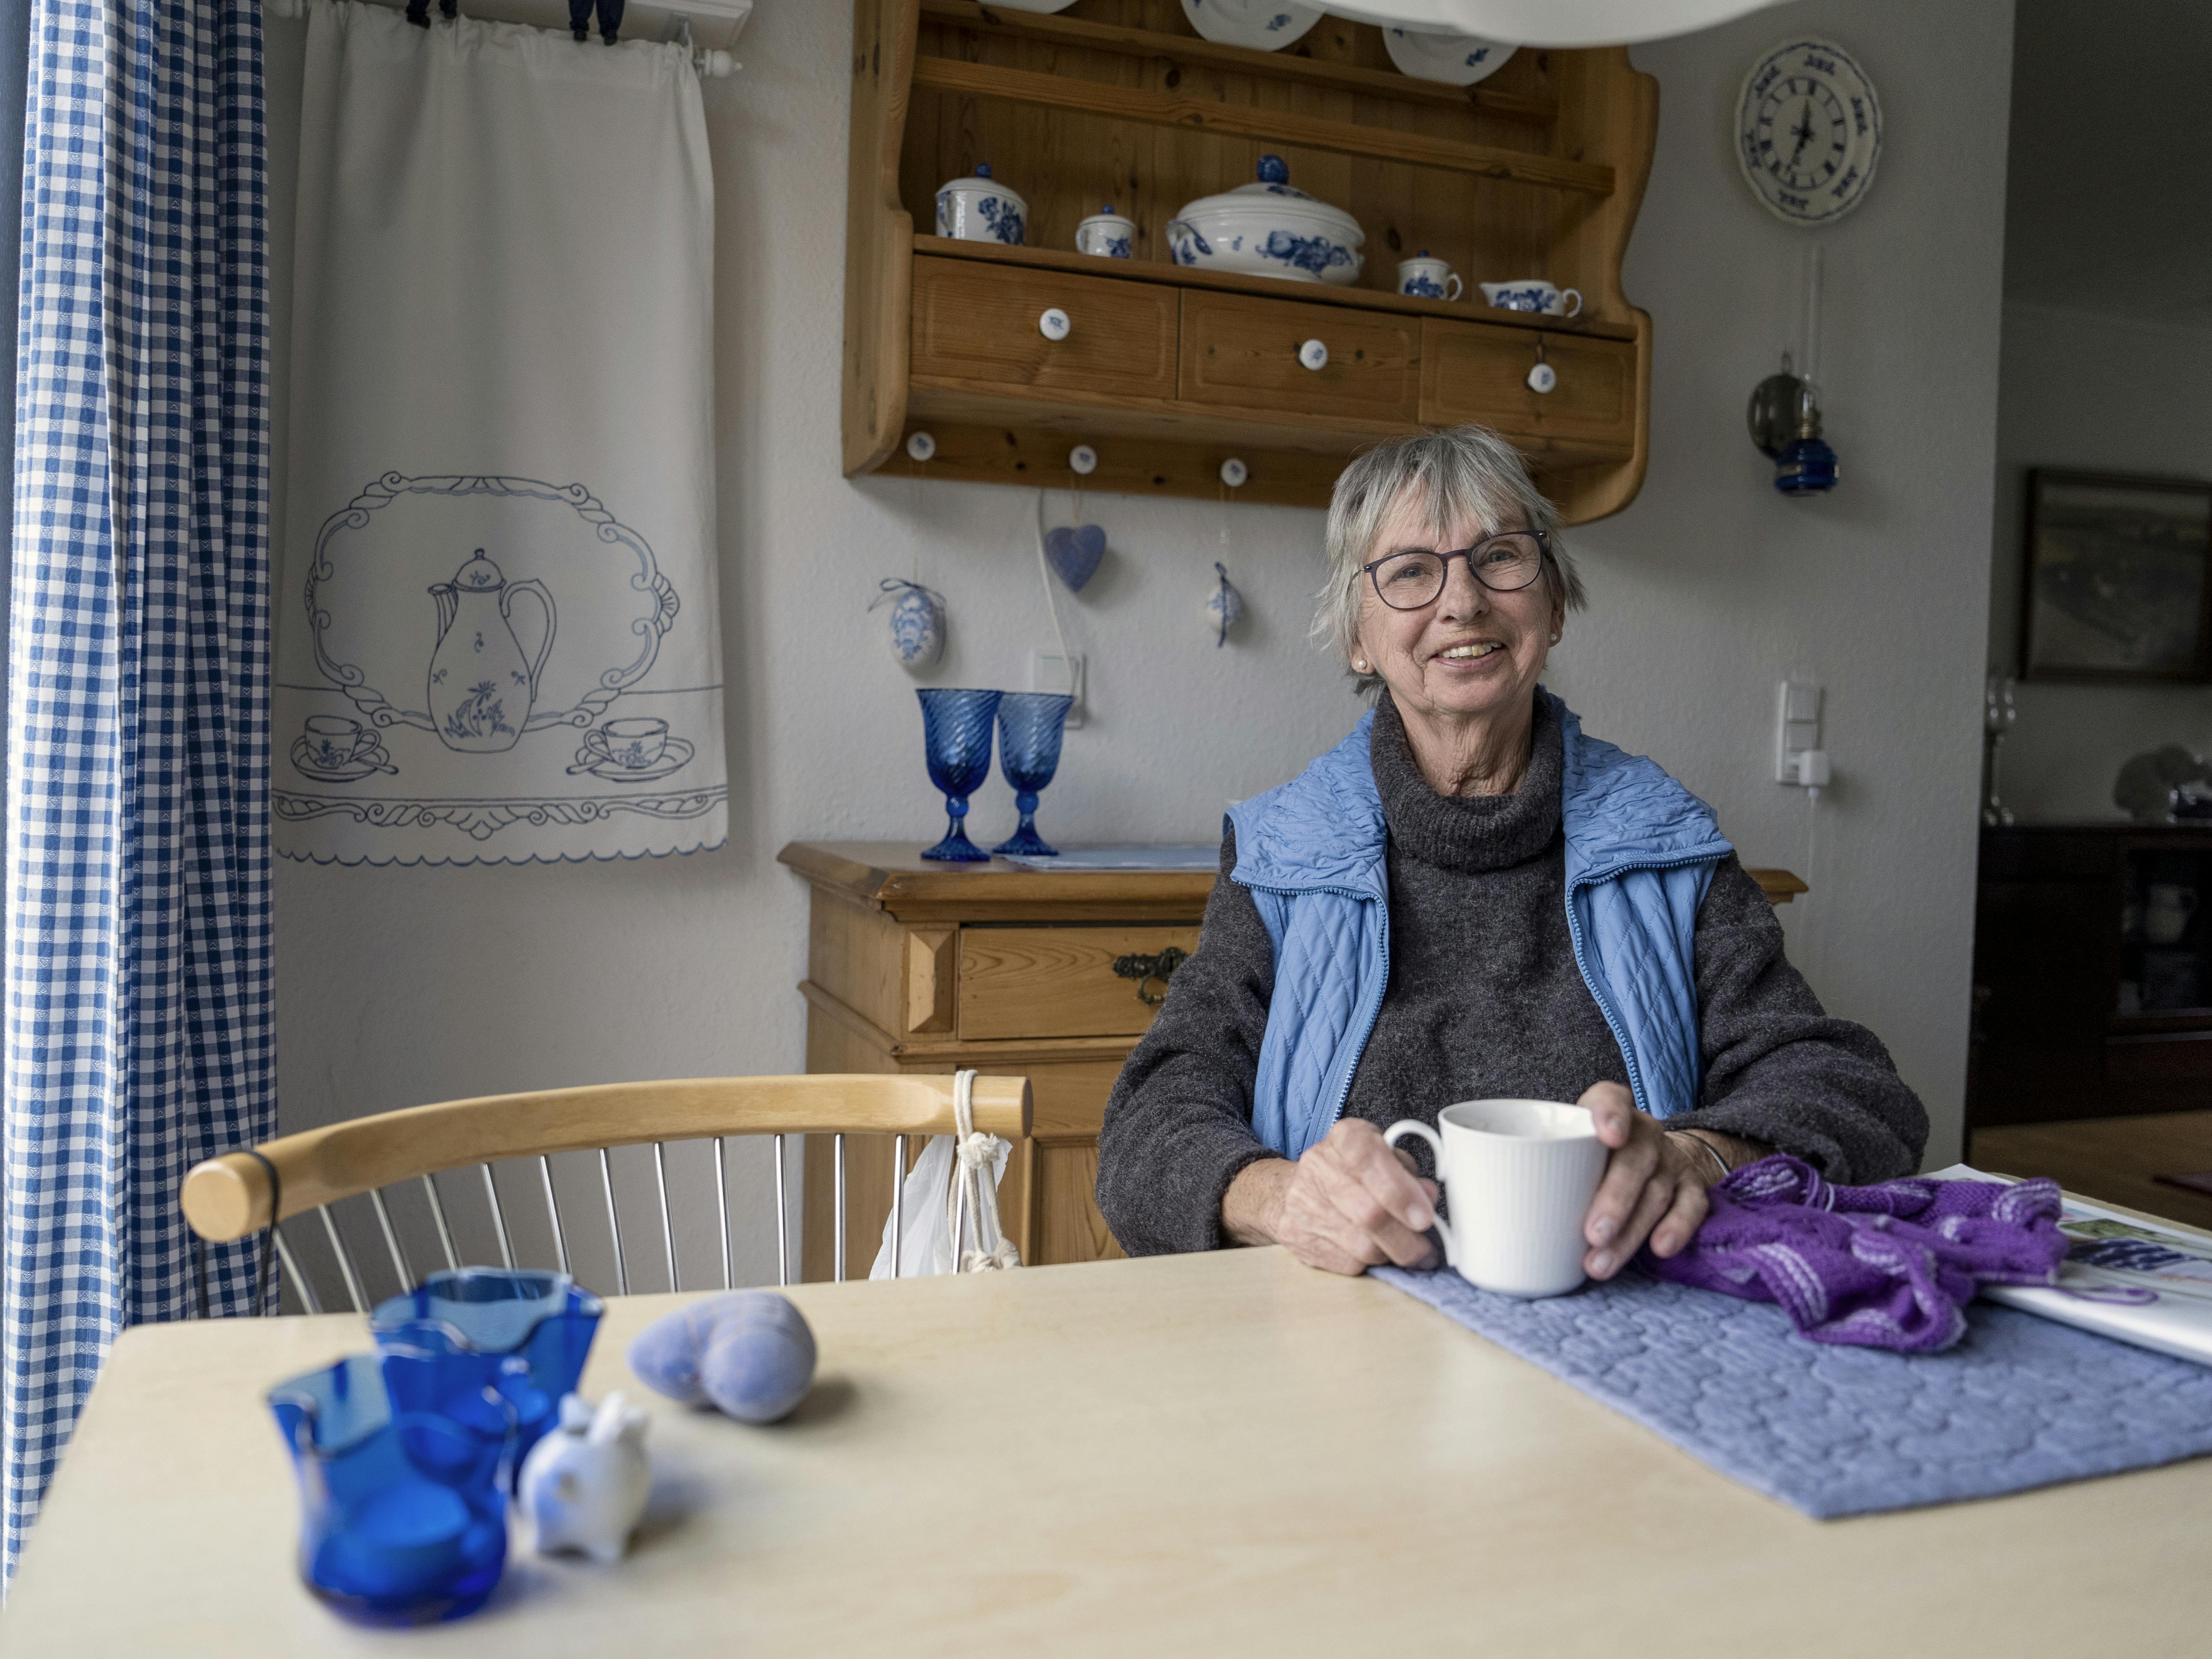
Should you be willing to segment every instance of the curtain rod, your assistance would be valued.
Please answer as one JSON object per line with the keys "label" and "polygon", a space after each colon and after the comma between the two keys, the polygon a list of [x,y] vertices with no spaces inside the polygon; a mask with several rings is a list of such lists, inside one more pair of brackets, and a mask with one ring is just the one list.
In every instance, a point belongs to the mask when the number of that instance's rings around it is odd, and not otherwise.
{"label": "curtain rod", "polygon": [[[690,46],[695,70],[705,78],[722,78],[743,67],[728,51],[696,46],[691,39],[692,12],[680,6],[671,8],[669,20],[664,30],[663,43]],[[696,9],[732,18],[740,29],[750,14],[750,0],[708,0]],[[264,17],[299,20],[306,15],[307,0],[259,0]],[[517,27],[538,28],[545,33],[555,32],[520,20],[485,18],[478,21],[514,21]],[[392,0],[376,0],[377,3],[392,4]],[[648,1],[649,9],[662,9]]]}

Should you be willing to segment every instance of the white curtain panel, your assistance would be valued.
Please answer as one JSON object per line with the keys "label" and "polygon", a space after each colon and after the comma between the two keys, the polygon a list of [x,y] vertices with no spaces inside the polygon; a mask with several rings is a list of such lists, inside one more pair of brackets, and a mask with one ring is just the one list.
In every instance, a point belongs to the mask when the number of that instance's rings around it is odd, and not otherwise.
{"label": "white curtain panel", "polygon": [[1540,47],[1571,48],[1635,43],[1693,32],[1779,3],[1781,0],[1329,0],[1326,9],[1340,15],[1384,24],[1397,24],[1425,32],[1472,34],[1496,41]]}
{"label": "white curtain panel", "polygon": [[727,836],[712,464],[712,179],[698,81],[685,49],[633,40],[618,46],[465,17],[414,28],[398,10],[343,0],[313,0],[301,122],[289,453],[272,761],[276,851],[296,859],[356,863],[514,862],[665,854],[720,846]]}

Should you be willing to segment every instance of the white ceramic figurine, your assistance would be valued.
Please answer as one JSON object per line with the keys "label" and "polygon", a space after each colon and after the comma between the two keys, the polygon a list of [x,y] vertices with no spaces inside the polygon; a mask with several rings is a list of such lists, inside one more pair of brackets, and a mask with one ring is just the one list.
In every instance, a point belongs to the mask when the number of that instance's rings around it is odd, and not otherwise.
{"label": "white ceramic figurine", "polygon": [[651,1482],[650,1462],[643,1443],[650,1415],[642,1408],[629,1407],[620,1390],[608,1394],[595,1412],[580,1395],[569,1394],[562,1401],[559,1427],[539,1440],[524,1462],[519,1486],[520,1505],[532,1520],[538,1553],[579,1552],[608,1565],[620,1560],[646,1505]]}

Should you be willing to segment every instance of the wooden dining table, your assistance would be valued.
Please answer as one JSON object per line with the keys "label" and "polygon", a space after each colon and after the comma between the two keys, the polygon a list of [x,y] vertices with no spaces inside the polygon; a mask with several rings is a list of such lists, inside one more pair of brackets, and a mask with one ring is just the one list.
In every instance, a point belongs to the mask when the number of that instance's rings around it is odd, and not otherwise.
{"label": "wooden dining table", "polygon": [[1734,1483],[1616,1413],[1379,1281],[1323,1275],[1274,1249],[789,1290],[818,1338],[818,1379],[793,1417],[755,1427],[650,1395],[624,1365],[629,1340],[684,1296],[611,1299],[584,1382],[592,1397],[620,1388],[652,1407],[653,1500],[629,1557],[616,1565],[535,1556],[519,1535],[492,1602],[471,1618],[397,1633],[352,1626],[312,1598],[294,1571],[298,1501],[289,1460],[262,1396],[269,1384],[368,1346],[362,1319],[340,1316],[177,1323],[126,1331],[100,1378],[26,1549],[0,1631],[6,1659],[427,1654],[650,1659],[661,1655],[1140,1655],[1857,1656],[1901,1650],[1942,1654],[2201,1656],[2212,1650],[2212,1459],[1986,1500],[1824,1523]]}

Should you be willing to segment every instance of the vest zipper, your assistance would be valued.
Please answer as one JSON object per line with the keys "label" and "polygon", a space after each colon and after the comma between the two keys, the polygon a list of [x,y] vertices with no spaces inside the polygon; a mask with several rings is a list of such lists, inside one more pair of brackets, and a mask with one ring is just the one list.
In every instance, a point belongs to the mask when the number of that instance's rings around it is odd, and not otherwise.
{"label": "vest zipper", "polygon": [[1583,939],[1572,901],[1578,891],[1627,873],[1670,871],[1711,861],[1711,854],[1684,855],[1672,860],[1620,865],[1594,874],[1588,874],[1568,884],[1565,898],[1566,915],[1575,963],[1622,1053],[1634,1103],[1638,1109],[1649,1114],[1648,1096],[1635,1051],[1607,996],[1591,974],[1585,957]]}
{"label": "vest zipper", "polygon": [[1389,964],[1389,917],[1388,900],[1366,900],[1376,904],[1379,919],[1378,945],[1382,968],[1382,985],[1378,988],[1352,1062],[1346,1070],[1332,1117],[1332,1123],[1342,1121],[1357,1068],[1379,1018],[1380,1007],[1387,991]]}

